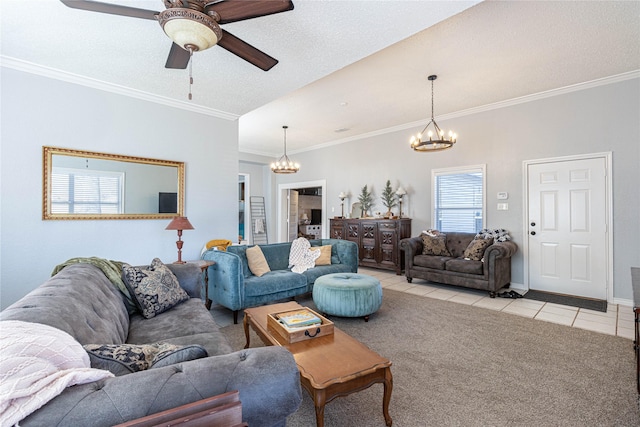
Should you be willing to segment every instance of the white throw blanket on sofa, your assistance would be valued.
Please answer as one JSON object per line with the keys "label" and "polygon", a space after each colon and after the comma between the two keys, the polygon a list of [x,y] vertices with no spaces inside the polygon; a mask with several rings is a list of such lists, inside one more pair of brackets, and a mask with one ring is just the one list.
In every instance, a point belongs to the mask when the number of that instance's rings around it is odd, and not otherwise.
{"label": "white throw blanket on sofa", "polygon": [[0,427],[8,427],[14,425],[58,395],[68,386],[92,382],[114,376],[110,372],[91,368],[88,354],[76,340],[64,331],[42,324],[10,320],[0,322]]}
{"label": "white throw blanket on sofa", "polygon": [[291,245],[289,260],[289,268],[291,268],[293,272],[302,273],[308,269],[315,267],[315,261],[320,255],[320,251],[310,251],[311,244],[305,237],[301,237],[294,240]]}

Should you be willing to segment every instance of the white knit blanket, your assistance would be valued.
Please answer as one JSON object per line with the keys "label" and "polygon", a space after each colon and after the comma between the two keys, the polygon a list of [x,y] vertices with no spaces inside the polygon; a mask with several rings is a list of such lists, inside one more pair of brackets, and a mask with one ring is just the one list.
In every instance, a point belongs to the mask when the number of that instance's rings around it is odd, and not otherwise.
{"label": "white knit blanket", "polygon": [[91,368],[88,354],[75,339],[64,331],[42,324],[9,320],[0,322],[0,427],[8,427],[14,425],[58,395],[68,386],[92,382],[114,376],[110,372]]}
{"label": "white knit blanket", "polygon": [[311,246],[309,242],[306,238],[301,237],[294,240],[291,245],[289,260],[289,268],[291,268],[293,272],[302,273],[308,269],[315,267],[315,261],[320,255],[320,251],[310,251]]}

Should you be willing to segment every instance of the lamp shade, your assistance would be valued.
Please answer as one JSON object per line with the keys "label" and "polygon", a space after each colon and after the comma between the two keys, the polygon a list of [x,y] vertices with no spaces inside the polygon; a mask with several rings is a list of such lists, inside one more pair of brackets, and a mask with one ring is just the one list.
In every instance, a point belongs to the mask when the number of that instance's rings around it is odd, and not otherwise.
{"label": "lamp shade", "polygon": [[202,51],[214,46],[222,37],[222,32],[215,20],[206,14],[192,9],[175,7],[171,7],[161,12],[158,17],[159,22],[166,34],[178,45],[186,50]]}
{"label": "lamp shade", "polygon": [[182,217],[176,216],[165,229],[168,230],[189,230],[194,229],[194,228],[186,217]]}

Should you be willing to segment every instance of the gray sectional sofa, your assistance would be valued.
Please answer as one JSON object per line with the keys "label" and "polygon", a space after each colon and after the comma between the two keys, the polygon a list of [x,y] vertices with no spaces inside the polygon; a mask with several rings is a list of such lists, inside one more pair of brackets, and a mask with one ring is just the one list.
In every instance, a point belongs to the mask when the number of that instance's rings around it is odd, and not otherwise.
{"label": "gray sectional sofa", "polygon": [[450,255],[433,255],[423,254],[423,240],[420,236],[401,240],[400,245],[405,252],[405,273],[408,283],[412,282],[413,278],[419,278],[435,282],[483,290],[488,290],[490,297],[495,297],[497,291],[506,286],[510,286],[511,276],[511,256],[517,252],[517,246],[513,241],[494,242],[485,249],[481,260],[464,259],[465,251],[476,236],[476,233],[446,232],[446,247]]}
{"label": "gray sectional sofa", "polygon": [[110,281],[100,268],[86,262],[67,266],[40,286],[0,313],[0,321],[13,320],[45,324],[59,329],[69,334],[82,345],[95,344],[146,344],[160,341],[181,346],[198,345],[206,349],[207,357],[121,375],[86,384],[71,386],[20,422],[20,427],[39,426],[110,426],[230,391],[239,390],[244,421],[253,426],[285,426],[287,416],[295,412],[302,400],[298,369],[291,354],[281,347],[255,348],[234,352],[201,300],[202,274],[199,266],[192,264],[168,265],[190,298],[168,310],[147,319],[138,312],[130,314],[121,291]]}
{"label": "gray sectional sofa", "polygon": [[315,280],[322,275],[348,272],[357,273],[358,263],[358,247],[354,242],[337,239],[315,239],[309,241],[312,248],[331,244],[331,265],[318,265],[300,274],[292,272],[288,267],[291,243],[279,243],[259,245],[271,271],[259,277],[253,274],[249,268],[246,253],[248,245],[229,246],[226,251],[209,250],[203,254],[202,259],[216,261],[208,270],[209,284],[209,297],[216,303],[233,311],[234,323],[237,323],[239,310],[301,295],[312,291]]}

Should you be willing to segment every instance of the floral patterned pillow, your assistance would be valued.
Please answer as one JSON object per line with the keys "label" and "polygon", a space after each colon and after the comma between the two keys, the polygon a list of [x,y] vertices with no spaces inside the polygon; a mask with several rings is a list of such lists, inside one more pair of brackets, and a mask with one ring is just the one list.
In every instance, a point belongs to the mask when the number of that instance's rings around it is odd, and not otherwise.
{"label": "floral patterned pillow", "polygon": [[92,344],[82,346],[89,355],[92,368],[107,370],[118,376],[147,369],[167,366],[173,364],[204,357],[208,355],[205,349],[199,345],[181,346],[161,342],[142,345],[126,344],[112,344],[108,345]]}
{"label": "floral patterned pillow", "polygon": [[450,256],[452,256],[446,246],[446,234],[440,233],[437,235],[431,235],[424,233],[421,236],[423,243],[423,255]]}
{"label": "floral patterned pillow", "polygon": [[149,267],[134,267],[128,264],[123,264],[123,280],[133,298],[135,303],[145,318],[151,318],[175,306],[189,298],[188,294],[181,287],[177,279],[170,269],[162,263],[160,259],[155,258]]}
{"label": "floral patterned pillow", "polygon": [[482,261],[486,248],[493,244],[493,238],[487,239],[480,239],[476,238],[470,242],[464,252],[463,257],[468,260]]}

